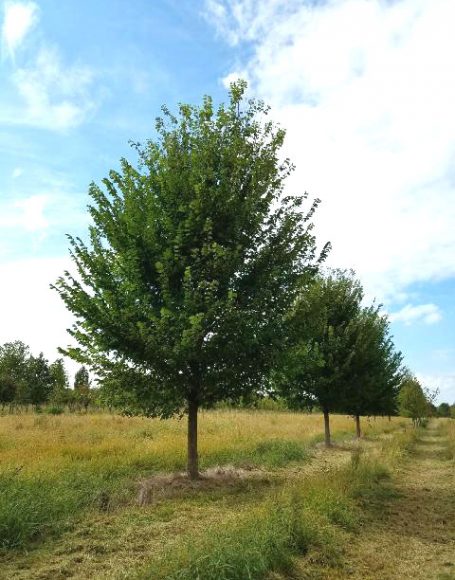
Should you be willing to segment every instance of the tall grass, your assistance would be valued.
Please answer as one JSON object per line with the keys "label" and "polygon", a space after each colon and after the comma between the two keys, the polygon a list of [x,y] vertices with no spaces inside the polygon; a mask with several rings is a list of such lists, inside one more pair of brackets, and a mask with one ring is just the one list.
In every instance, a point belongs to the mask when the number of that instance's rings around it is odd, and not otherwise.
{"label": "tall grass", "polygon": [[[319,551],[319,558],[327,564],[334,564],[340,560],[342,539],[339,530],[354,531],[359,529],[363,517],[358,498],[383,497],[384,482],[389,476],[389,468],[396,461],[397,455],[385,455],[388,466],[367,455],[354,453],[352,463],[328,475],[316,475],[302,483],[292,483],[240,519],[223,528],[211,527],[197,537],[192,535],[136,573],[122,576],[144,580],[158,579],[175,580],[238,580],[263,578],[268,571],[292,571],[294,557],[316,547]],[[406,435],[393,444],[395,448],[407,445],[412,437]]]}
{"label": "tall grass", "polygon": [[[137,417],[132,418],[106,414],[53,416],[43,415],[0,416],[0,460],[2,469],[21,469],[22,474],[57,472],[69,468],[86,465],[100,471],[123,467],[132,471],[141,468],[157,471],[169,471],[183,469],[185,465],[186,443],[186,421],[174,419],[163,421]],[[322,415],[295,413],[232,410],[203,412],[200,417],[199,453],[202,467],[252,452],[259,445],[266,441],[287,441],[307,445],[320,440],[323,435]],[[387,419],[365,420],[365,435],[370,436],[399,428],[403,421],[396,417],[389,423]],[[350,417],[335,415],[331,419],[334,436],[344,435],[354,432],[353,422]]]}
{"label": "tall grass", "polygon": [[[294,487],[274,496],[268,501],[244,515],[241,519],[224,527],[211,527],[198,537],[184,540],[137,573],[127,574],[123,577],[145,580],[154,579],[179,580],[241,580],[263,578],[266,572],[273,570],[291,570],[293,565],[293,556],[306,552],[311,545],[319,545],[332,562],[340,556],[330,524],[331,510],[325,513],[321,505],[316,509],[306,502],[306,496]],[[345,500],[345,512],[350,507],[349,500]]]}
{"label": "tall grass", "polygon": [[63,526],[64,520],[80,507],[81,497],[76,493],[72,491],[72,486],[58,485],[59,486],[50,485],[49,481],[38,478],[29,479],[18,477],[14,474],[3,474],[0,478],[0,547],[5,548],[14,548],[24,546],[37,539],[48,531],[54,531]]}
{"label": "tall grass", "polygon": [[[181,471],[185,465],[185,449],[186,423],[178,420],[161,421],[142,418],[130,418],[101,414],[81,416],[18,415],[0,417],[0,547],[6,549],[27,547],[47,537],[56,535],[69,528],[87,510],[103,511],[108,506],[134,501],[136,483],[141,477],[160,472]],[[202,413],[200,423],[200,445],[201,467],[229,464],[275,469],[293,463],[307,460],[309,447],[321,437],[323,427],[321,416],[259,411],[214,411]],[[388,421],[379,419],[370,422],[365,431],[372,435],[398,427],[401,420]],[[335,435],[353,430],[352,419],[334,415],[332,425]]]}
{"label": "tall grass", "polygon": [[449,458],[455,461],[455,419],[447,419],[444,423],[442,429],[447,438],[448,444],[448,452],[450,456]]}
{"label": "tall grass", "polygon": [[57,474],[45,475],[41,473],[23,477],[14,472],[5,472],[0,475],[0,547],[4,549],[24,547],[43,538],[44,536],[59,533],[68,527],[76,515],[86,508],[90,508],[101,511],[106,509],[111,495],[119,492],[119,479],[109,477],[106,473],[97,473],[86,470],[79,472],[67,470]]}

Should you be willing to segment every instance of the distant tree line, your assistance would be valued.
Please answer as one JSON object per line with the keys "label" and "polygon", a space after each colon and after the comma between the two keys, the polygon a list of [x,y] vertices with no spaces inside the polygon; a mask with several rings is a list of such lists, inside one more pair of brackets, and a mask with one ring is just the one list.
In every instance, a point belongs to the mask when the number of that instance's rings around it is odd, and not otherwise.
{"label": "distant tree line", "polygon": [[29,346],[18,340],[13,342],[8,342],[0,346],[0,405],[9,407],[28,405],[38,408],[45,404],[51,404],[56,412],[67,406],[70,410],[81,409],[87,410],[94,398],[94,394],[88,371],[85,366],[81,366],[75,375],[73,388],[70,388],[68,376],[63,359],[59,358],[51,363],[45,358],[42,352],[37,356],[31,354]]}
{"label": "distant tree line", "polygon": [[[128,405],[128,391],[131,387],[125,382],[133,376],[113,373],[105,374],[97,387],[93,387],[89,372],[85,366],[81,366],[76,373],[71,388],[63,359],[59,358],[50,364],[41,352],[36,358],[30,352],[30,348],[20,340],[0,345],[0,405],[13,407],[32,404],[35,408],[48,404],[55,412],[62,411],[66,408],[70,411],[92,408],[122,409],[130,414],[135,413]],[[427,417],[455,418],[455,404],[443,402],[436,406],[434,402],[435,394],[426,389],[408,369],[401,369],[401,377],[397,387],[396,376],[391,384],[393,388],[382,382],[382,395],[378,402],[377,395],[379,390],[378,376],[373,377],[373,361],[365,356],[367,343],[363,343],[362,354],[370,381],[371,398],[368,410],[366,404],[368,392],[366,378],[362,384],[358,357],[352,357],[349,365],[345,366],[346,378],[345,390],[341,396],[341,381],[337,383],[336,396],[343,403],[332,408],[332,412],[351,414],[356,421],[357,435],[360,436],[360,416],[379,415],[398,415],[411,418],[416,425],[422,424]],[[308,350],[304,351],[305,360],[296,361],[296,352],[290,349],[286,363],[290,367],[285,367],[284,360],[280,373],[275,373],[271,381],[267,383],[266,389],[259,389],[237,402],[234,406],[267,410],[300,410],[324,412],[323,397],[318,397],[315,390],[306,389],[307,382],[302,388],[296,388],[297,383],[291,379],[289,384],[283,382],[283,377],[299,376],[299,364],[309,368]],[[384,329],[386,320],[376,308],[378,326]],[[346,398],[350,389],[350,395],[359,397],[354,404]],[[396,352],[391,361],[393,370],[399,357]],[[347,275],[337,272],[336,277]],[[359,395],[359,385],[364,385]],[[371,309],[365,308],[365,312],[371,313]],[[227,400],[227,407],[233,407]]]}

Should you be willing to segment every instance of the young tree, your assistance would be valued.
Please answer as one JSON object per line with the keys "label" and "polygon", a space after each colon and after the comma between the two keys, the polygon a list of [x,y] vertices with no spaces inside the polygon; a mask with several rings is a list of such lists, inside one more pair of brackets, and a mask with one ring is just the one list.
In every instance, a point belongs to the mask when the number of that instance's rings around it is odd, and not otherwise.
{"label": "young tree", "polygon": [[398,397],[399,405],[400,415],[411,418],[415,426],[420,425],[425,418],[430,414],[430,401],[417,378],[407,371],[403,379]]}
{"label": "young tree", "polygon": [[442,402],[437,408],[437,414],[439,417],[443,417],[447,418],[451,416],[451,412],[450,405],[446,402]]}
{"label": "young tree", "polygon": [[325,443],[328,448],[331,444],[329,413],[342,409],[352,366],[351,361],[353,356],[356,337],[355,324],[360,312],[363,291],[359,281],[355,279],[352,272],[338,270],[330,272],[325,278],[321,276],[307,288],[303,289],[293,308],[290,322],[293,338],[285,359],[282,376],[279,381],[281,391],[292,407],[305,407],[314,402],[322,409],[324,417]]}
{"label": "young tree", "polygon": [[87,413],[87,411],[92,399],[91,395],[90,382],[90,378],[88,370],[85,366],[81,366],[78,370],[75,375],[74,382],[74,403],[80,407],[84,408]]}
{"label": "young tree", "polygon": [[65,405],[67,398],[67,391],[69,387],[69,382],[63,359],[59,358],[52,363],[49,368],[53,384],[52,388],[51,399],[56,405]]}
{"label": "young tree", "polygon": [[29,402],[36,406],[38,406],[49,400],[52,391],[53,381],[48,362],[41,352],[38,357],[31,356],[27,362],[27,377]]}
{"label": "young tree", "polygon": [[75,374],[74,383],[74,390],[77,391],[83,389],[88,389],[90,386],[90,379],[88,370],[85,366],[81,366]]}
{"label": "young tree", "polygon": [[19,403],[25,403],[29,401],[28,366],[28,361],[30,357],[30,352],[29,347],[20,341],[4,343],[0,348],[0,375],[3,386],[3,391],[6,398],[4,402],[11,402],[11,395],[14,391],[13,399]]}
{"label": "young tree", "polygon": [[77,278],[67,273],[55,285],[69,309],[78,317],[71,334],[81,346],[64,351],[77,360],[93,366],[101,376],[105,373],[140,375],[141,380],[123,382],[136,410],[155,417],[188,414],[188,471],[190,478],[198,478],[197,427],[198,408],[223,400],[237,400],[258,387],[269,372],[284,338],[284,316],[295,298],[298,287],[317,270],[315,242],[309,221],[317,205],[316,201],[305,216],[301,210],[306,196],[283,196],[284,181],[293,168],[289,161],[278,158],[285,132],[264,119],[268,111],[262,102],[250,101],[243,110],[245,83],[232,84],[229,104],[216,109],[208,96],[200,108],[181,104],[177,118],[164,108],[164,118],[157,121],[158,140],[137,148],[141,161],[138,169],[122,159],[120,172],[111,171],[104,183],[106,192],[92,183],[89,191],[93,201],[90,211],[94,224],[90,229],[90,245],[70,237]]}
{"label": "young tree", "polygon": [[370,306],[361,310],[351,326],[355,339],[349,371],[348,381],[341,409],[355,418],[357,438],[361,436],[360,416],[385,414],[390,415],[396,413],[398,391],[402,378],[401,370],[402,354],[396,351],[392,340],[389,334],[389,322],[386,316],[380,314],[380,307]]}
{"label": "young tree", "polygon": [[14,380],[7,374],[0,374],[0,404],[5,405],[6,403],[10,403],[14,401],[16,394],[16,384]]}
{"label": "young tree", "polygon": [[86,413],[92,401],[92,391],[87,385],[83,385],[78,389],[74,391],[74,396],[75,402],[79,407],[84,409]]}

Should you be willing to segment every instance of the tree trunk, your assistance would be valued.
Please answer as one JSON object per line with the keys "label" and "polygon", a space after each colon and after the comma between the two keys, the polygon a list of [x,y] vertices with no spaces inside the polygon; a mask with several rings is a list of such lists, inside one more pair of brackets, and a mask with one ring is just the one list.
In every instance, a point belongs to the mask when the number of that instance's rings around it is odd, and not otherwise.
{"label": "tree trunk", "polygon": [[188,403],[188,454],[187,471],[190,479],[194,480],[199,478],[197,442],[198,430],[197,422],[198,420],[198,404],[196,400],[192,400],[190,399]]}
{"label": "tree trunk", "polygon": [[327,448],[331,447],[330,423],[329,417],[329,413],[328,410],[323,412],[324,416],[325,437],[325,445]]}
{"label": "tree trunk", "polygon": [[360,417],[359,415],[355,415],[356,434],[356,436],[359,440],[360,439],[362,435],[361,430],[360,421]]}

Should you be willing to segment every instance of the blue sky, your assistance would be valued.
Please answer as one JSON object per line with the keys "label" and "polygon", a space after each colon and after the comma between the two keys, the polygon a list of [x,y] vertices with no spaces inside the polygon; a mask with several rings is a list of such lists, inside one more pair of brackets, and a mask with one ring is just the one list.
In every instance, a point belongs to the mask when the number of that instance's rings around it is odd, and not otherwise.
{"label": "blue sky", "polygon": [[88,183],[100,180],[124,156],[135,159],[127,141],[153,137],[154,121],[163,102],[172,107],[180,101],[197,103],[205,93],[224,100],[229,81],[240,76],[249,80],[249,91],[272,105],[272,116],[288,130],[285,151],[298,167],[288,187],[320,197],[323,203],[315,219],[319,241],[331,240],[333,247],[329,265],[355,268],[370,298],[376,297],[390,313],[395,340],[411,369],[431,388],[441,388],[440,400],[455,402],[455,310],[452,299],[455,286],[455,157],[455,40],[452,33],[455,6],[452,0],[335,0],[320,1],[236,0],[74,1],[0,1],[0,343],[19,338],[54,359],[57,346],[69,343],[65,330],[72,320],[48,286],[69,264],[65,233],[84,235],[87,225]]}

